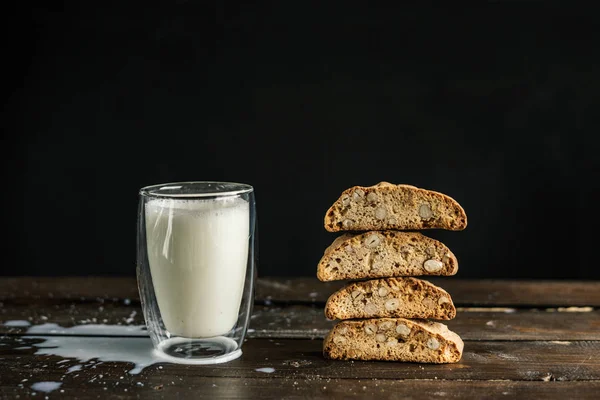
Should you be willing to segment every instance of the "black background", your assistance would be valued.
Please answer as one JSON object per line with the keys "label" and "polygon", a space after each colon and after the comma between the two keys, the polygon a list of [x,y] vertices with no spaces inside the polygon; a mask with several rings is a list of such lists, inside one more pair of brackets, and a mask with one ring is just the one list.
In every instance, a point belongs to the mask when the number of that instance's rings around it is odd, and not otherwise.
{"label": "black background", "polygon": [[460,260],[459,278],[600,278],[596,232],[600,194],[599,163],[600,67],[596,13],[550,2],[489,2],[467,7],[349,7],[347,2],[291,3],[245,6],[235,4],[181,1],[158,3],[48,3],[38,6],[28,4],[4,17],[9,33],[4,56],[6,93],[3,111],[3,252],[2,275],[134,275],[137,192],[144,185],[185,180],[224,180],[253,184],[257,196],[260,239],[260,276],[313,276],[322,251],[337,236],[323,229],[324,212],[343,190],[354,185],[371,185],[381,181],[406,183],[447,193],[464,205],[470,224],[463,232],[427,231],[450,247]]}

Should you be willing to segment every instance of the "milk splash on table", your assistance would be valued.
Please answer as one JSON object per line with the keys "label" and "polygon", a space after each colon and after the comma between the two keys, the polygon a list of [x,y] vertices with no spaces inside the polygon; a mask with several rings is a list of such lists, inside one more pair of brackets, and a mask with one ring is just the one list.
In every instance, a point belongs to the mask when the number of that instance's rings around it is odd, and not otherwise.
{"label": "milk splash on table", "polygon": [[227,197],[218,199],[185,199],[161,198],[149,200],[145,206],[146,235],[149,265],[158,306],[165,326],[170,334],[191,338],[206,338],[225,334],[233,328],[237,320],[242,296],[248,259],[249,221],[249,203],[240,197]]}
{"label": "milk splash on table", "polygon": [[[129,370],[129,374],[139,374],[146,366],[166,361],[154,353],[152,343],[145,330],[145,326],[92,324],[69,327],[62,327],[52,323],[31,326],[27,331],[28,336],[22,338],[30,342],[36,349],[35,355],[51,355],[76,359],[77,363],[66,367],[65,374],[71,373],[87,368],[92,368],[99,362],[123,362],[132,363],[133,367]],[[66,361],[62,360],[56,363],[61,364]],[[80,336],[82,335],[95,335],[93,336]]]}
{"label": "milk splash on table", "polygon": [[[57,356],[67,359],[75,359],[75,363],[65,360],[56,361],[57,366],[66,363],[64,376],[84,369],[93,368],[101,362],[122,362],[134,364],[128,371],[132,375],[138,374],[145,368],[157,363],[167,363],[189,364],[189,360],[167,357],[155,351],[144,325],[116,325],[96,324],[78,325],[70,327],[63,327],[53,323],[46,323],[29,327],[22,339],[35,348],[35,355],[48,355]],[[2,324],[9,327],[14,325],[14,321],[6,321]]]}

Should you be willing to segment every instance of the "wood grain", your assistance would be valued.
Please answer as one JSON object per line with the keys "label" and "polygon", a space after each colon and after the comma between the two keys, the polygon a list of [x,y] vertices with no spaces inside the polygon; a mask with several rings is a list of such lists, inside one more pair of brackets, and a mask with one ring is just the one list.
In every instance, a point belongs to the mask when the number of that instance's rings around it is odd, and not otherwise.
{"label": "wood grain", "polygon": [[[190,379],[197,376],[234,378],[265,377],[256,369],[268,367],[276,369],[269,377],[296,379],[388,379],[497,380],[532,381],[555,380],[561,381],[600,380],[600,359],[594,356],[600,353],[600,341],[555,342],[543,341],[521,342],[467,342],[462,361],[456,364],[438,365],[425,365],[409,363],[384,362],[334,361],[322,358],[322,340],[254,339],[249,339],[242,348],[244,353],[241,358],[225,364],[206,366],[167,364],[162,365],[163,372]],[[62,358],[54,356],[35,356],[35,348],[26,348],[37,343],[43,346],[44,339],[10,336],[3,339],[0,349],[0,369],[3,382],[17,382],[22,379],[29,379],[32,373],[45,375],[56,374],[63,375],[66,368],[77,361],[56,365]],[[122,376],[133,367],[129,364],[104,362],[92,369],[86,367],[77,373],[84,378],[100,374],[104,376]],[[147,338],[121,338],[133,344],[137,341],[151,341]],[[148,368],[149,372],[158,369],[156,365]],[[95,341],[103,338],[90,338]]]}
{"label": "wood grain", "polygon": [[[466,280],[454,277],[426,279],[445,289],[451,294],[456,305],[461,306],[502,306],[525,307],[587,306],[600,307],[600,282],[562,281]],[[42,277],[38,278],[19,277],[0,279],[0,302],[24,303],[31,304],[39,300],[48,301],[76,300],[80,302],[113,301],[128,299],[135,303],[139,303],[139,298],[135,278],[89,277],[84,278],[78,277],[56,278]],[[321,282],[314,278],[295,278],[291,279],[262,277],[257,280],[255,301],[260,304],[268,303],[317,304],[325,302],[330,294],[344,285],[344,281],[330,282]]]}
{"label": "wood grain", "polygon": [[[577,281],[545,281],[541,280],[533,281],[511,280],[466,280],[455,277],[423,278],[434,284],[443,288],[450,293],[455,304],[459,306],[527,306],[547,307],[564,306],[600,306],[600,282],[591,281],[587,282]],[[299,301],[324,303],[332,292],[344,286],[345,282],[321,282],[314,278],[295,278],[291,279],[271,278],[262,278],[257,283],[257,300],[265,300],[274,302]]]}
{"label": "wood grain", "polygon": [[105,301],[113,301],[128,299],[135,302],[139,302],[139,294],[135,278],[127,277],[62,277],[58,278],[50,277],[1,277],[0,282],[0,303],[9,301],[30,304],[39,300],[60,302],[64,300],[69,300],[81,302],[94,301],[101,299]]}
{"label": "wood grain", "polygon": [[[76,359],[64,360],[60,357],[35,355],[35,344],[44,344],[43,336],[25,337],[26,328],[3,326],[4,321],[25,320],[34,324],[55,323],[64,327],[92,323],[103,324],[140,325],[144,324],[134,278],[0,278],[0,398],[51,398],[58,397],[83,398],[349,398],[497,398],[596,399],[600,386],[600,333],[600,309],[600,282],[467,281],[453,278],[430,279],[436,284],[448,290],[459,307],[458,317],[446,324],[464,338],[465,344],[463,359],[457,364],[444,365],[374,362],[350,362],[326,360],[321,355],[322,338],[335,322],[324,319],[323,305],[328,295],[345,282],[323,283],[311,278],[289,279],[260,279],[249,333],[242,358],[226,364],[207,366],[164,364],[150,366],[138,375],[129,375],[132,364],[111,362],[87,364],[79,371],[67,374],[67,369],[78,364]],[[33,393],[30,385],[37,381],[56,381],[64,384],[51,394]],[[120,337],[115,339],[150,347],[149,338],[142,332],[136,337]],[[63,340],[106,343],[106,337],[77,337],[54,333],[64,336]],[[257,369],[266,367],[274,368],[274,373],[264,373]]]}
{"label": "wood grain", "polygon": [[[458,312],[456,319],[443,322],[466,340],[600,340],[600,310],[585,312],[569,312],[517,309],[507,309],[511,312],[471,311],[467,309]],[[24,334],[28,328],[3,326],[4,321],[15,320],[26,320],[35,325],[53,323],[65,327],[83,324],[143,325],[144,321],[140,306],[132,304],[125,304],[121,301],[105,303],[76,303],[58,304],[43,307],[38,305],[4,305],[0,314],[0,333]],[[323,338],[336,322],[325,319],[322,306],[283,306],[255,306],[248,336],[256,338]]]}
{"label": "wood grain", "polygon": [[[82,384],[75,379],[65,379],[63,385],[57,390],[49,394],[49,398],[75,398],[80,399],[119,398],[166,399],[343,399],[351,398],[386,399],[459,399],[463,400],[498,399],[569,399],[588,400],[597,399],[600,388],[600,382],[537,382],[515,381],[451,381],[429,380],[390,380],[372,379],[362,380],[340,379],[299,379],[266,377],[262,378],[236,378],[204,377],[198,376],[193,379],[185,379],[168,374],[154,371],[145,375],[143,379],[107,379],[97,383]],[[33,397],[29,382],[16,384],[10,383],[0,383],[0,398],[12,399],[19,398],[43,398],[44,394],[39,392]],[[58,378],[50,375],[44,378],[50,380]]]}
{"label": "wood grain", "polygon": [[[600,311],[580,312],[569,312],[526,310],[519,309],[512,312],[459,311],[455,320],[441,321],[467,341],[481,340],[600,340]],[[300,306],[291,306],[279,308],[268,307],[262,308],[256,307],[251,324],[252,330],[251,337],[284,338],[323,338],[336,322],[327,320],[323,316],[323,308],[311,308]]]}

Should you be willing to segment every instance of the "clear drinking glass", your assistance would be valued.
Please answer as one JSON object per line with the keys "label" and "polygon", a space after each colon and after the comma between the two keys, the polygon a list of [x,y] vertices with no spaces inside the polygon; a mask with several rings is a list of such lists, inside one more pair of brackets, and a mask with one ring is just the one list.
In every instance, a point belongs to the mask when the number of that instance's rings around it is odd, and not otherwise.
{"label": "clear drinking glass", "polygon": [[168,361],[196,364],[209,364],[225,362],[238,358],[251,316],[256,272],[256,255],[255,240],[256,218],[254,191],[251,185],[226,182],[181,182],[149,186],[140,190],[137,241],[137,277],[142,307],[148,331],[158,355]]}

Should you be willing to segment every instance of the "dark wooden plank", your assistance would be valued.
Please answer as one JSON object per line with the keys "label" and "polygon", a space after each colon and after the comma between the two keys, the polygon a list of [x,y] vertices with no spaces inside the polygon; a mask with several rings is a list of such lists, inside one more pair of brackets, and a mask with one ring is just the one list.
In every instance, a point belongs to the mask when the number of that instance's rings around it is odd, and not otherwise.
{"label": "dark wooden plank", "polygon": [[74,301],[70,303],[63,303],[46,306],[41,306],[37,304],[24,304],[4,305],[0,307],[0,333],[23,334],[27,331],[28,327],[3,325],[8,321],[26,321],[33,325],[50,324],[56,324],[62,327],[71,327],[76,325],[97,324],[120,325],[144,325],[143,315],[139,304],[116,302],[92,303],[79,303]]}
{"label": "dark wooden plank", "polygon": [[596,281],[528,280],[465,280],[456,282],[450,278],[430,279],[433,283],[444,287],[453,297],[457,295],[457,305],[474,305],[493,306],[491,305],[554,307],[559,306],[585,306],[600,307],[600,282]]}
{"label": "dark wooden plank", "polygon": [[[256,370],[262,368],[274,368],[269,377],[287,379],[388,379],[487,380],[536,381],[573,381],[600,380],[600,360],[596,355],[600,353],[600,341],[558,342],[467,342],[461,363],[442,365],[423,365],[410,363],[333,361],[324,359],[321,352],[322,340],[292,340],[250,339],[244,344],[242,357],[229,363],[210,366],[195,366],[171,364],[162,365],[164,372],[181,377],[197,377],[262,378],[266,374]],[[58,369],[57,362],[62,361],[62,357],[34,355],[35,349],[26,347],[38,343],[43,346],[42,338],[26,338],[15,336],[1,338],[0,355],[0,375],[3,382],[11,382],[41,376],[47,377]],[[99,374],[117,379],[132,368],[131,364],[106,362],[77,371],[80,376],[89,380]],[[149,338],[121,338],[135,346],[137,341],[145,341],[149,344]],[[66,367],[78,363],[74,360],[60,365],[61,376],[65,374]],[[94,340],[101,341],[105,338],[85,338],[90,344],[77,344],[86,347],[93,347]],[[160,368],[155,365],[142,372],[139,377]],[[65,337],[64,340],[83,339]]]}
{"label": "dark wooden plank", "polygon": [[[600,382],[550,382],[466,381],[412,380],[381,380],[373,379],[363,380],[333,379],[249,378],[189,377],[183,378],[154,371],[147,374],[141,379],[105,380],[100,383],[82,384],[75,378],[66,379],[59,389],[49,394],[49,398],[68,398],[87,399],[108,398],[179,399],[344,399],[351,398],[388,399],[477,399],[505,399],[509,398],[560,400],[571,399],[597,399],[600,388]],[[46,394],[38,392],[33,396],[30,381],[21,383],[8,382],[0,385],[0,398],[42,398]],[[49,375],[46,379],[56,379],[55,375]]]}
{"label": "dark wooden plank", "polygon": [[[470,311],[458,311],[457,317],[450,321],[441,321],[465,340],[556,340],[560,341],[579,340],[600,340],[600,311],[580,312],[570,312],[527,310],[516,310],[512,312],[492,312]],[[324,319],[322,308],[313,308],[298,306],[280,308],[268,307],[260,308],[256,306],[251,325],[253,329],[251,337],[284,338],[323,338],[336,322]]]}
{"label": "dark wooden plank", "polygon": [[[464,340],[600,340],[600,310],[578,312],[562,312],[555,309],[546,311],[517,309],[506,312],[485,312],[478,309],[465,309],[459,311],[456,318],[450,321],[440,321],[459,333]],[[252,325],[255,329],[254,337],[283,337],[298,338],[323,337],[336,322],[327,320],[323,316],[323,308],[312,308],[299,306],[279,307],[255,307],[255,313],[252,320]]]}
{"label": "dark wooden plank", "polygon": [[[427,279],[446,289],[452,296],[457,305],[471,306],[475,305],[492,306],[490,305],[551,307],[558,306],[589,306],[600,307],[600,282],[588,281],[552,281],[466,280],[454,277]],[[55,278],[42,277],[38,278],[18,277],[0,279],[0,302],[22,302],[29,303],[40,300],[59,302],[63,300],[77,300],[81,302],[112,301],[121,301],[127,299],[135,303],[139,302],[135,278],[81,277]],[[256,287],[256,298],[259,303],[283,302],[288,303],[324,303],[332,292],[343,286],[345,282],[321,282],[314,278],[270,278],[264,277],[258,279]]]}
{"label": "dark wooden plank", "polygon": [[[460,311],[454,320],[444,322],[465,340],[600,340],[600,310],[585,312],[567,312],[518,309],[507,309],[508,312],[491,312],[478,309],[466,309]],[[5,305],[0,311],[0,333],[24,334],[28,328],[4,326],[4,320],[25,320],[37,325],[45,323],[54,323],[64,327],[85,324],[144,325],[142,312],[138,305],[111,302],[102,304],[85,303],[59,304],[49,307],[40,307],[36,305]],[[321,306],[289,306],[285,307],[273,306],[255,306],[248,336],[259,338],[323,338],[336,322],[326,320]],[[45,332],[50,333],[50,328]]]}
{"label": "dark wooden plank", "polygon": [[136,279],[129,277],[1,277],[0,282],[0,302],[22,302],[31,303],[38,300],[46,300],[56,302],[64,300],[81,301],[96,301],[115,302],[127,299],[133,302],[139,302],[139,296]]}
{"label": "dark wooden plank", "polygon": [[[463,306],[491,305],[551,307],[558,306],[600,306],[600,282],[590,281],[554,281],[534,280],[530,281],[518,280],[466,280],[453,277],[435,278],[424,278],[446,290],[451,294],[456,305]],[[291,279],[271,278],[263,278],[257,282],[257,294],[256,298],[273,302],[296,302],[300,300],[319,303],[325,302],[331,293],[343,286],[345,282],[321,282],[314,278],[295,278]]]}

